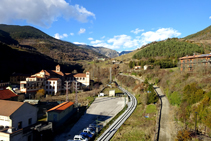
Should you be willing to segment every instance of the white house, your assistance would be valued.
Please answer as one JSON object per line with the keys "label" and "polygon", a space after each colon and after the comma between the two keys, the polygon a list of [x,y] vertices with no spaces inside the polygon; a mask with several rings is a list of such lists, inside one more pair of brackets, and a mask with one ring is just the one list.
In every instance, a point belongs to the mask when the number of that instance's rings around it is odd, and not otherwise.
{"label": "white house", "polygon": [[38,109],[35,107],[27,103],[14,101],[0,100],[0,140],[3,141],[26,141],[31,140],[33,139],[33,135],[31,130],[26,127],[29,127],[31,125],[36,123],[37,121],[37,113]]}
{"label": "white house", "polygon": [[141,66],[134,66],[134,69],[137,70],[137,69],[141,69]]}
{"label": "white house", "polygon": [[115,90],[109,90],[109,96],[115,96]]}
{"label": "white house", "polygon": [[150,65],[144,65],[144,70],[150,69],[152,66]]}
{"label": "white house", "polygon": [[62,90],[62,85],[64,84],[65,80],[68,80],[72,82],[73,80],[78,82],[83,86],[84,86],[88,87],[90,84],[90,74],[89,72],[83,73],[75,73],[77,74],[69,73],[63,73],[61,70],[59,65],[57,65],[56,68],[56,70],[42,70],[39,72],[31,76],[26,78],[26,81],[20,81],[20,91],[23,93],[31,93],[35,94],[39,89],[43,89],[47,92],[45,93],[48,94],[57,95],[55,94]]}
{"label": "white house", "polygon": [[49,78],[46,82],[45,86],[46,94],[56,95],[58,91],[59,92],[60,92],[62,88],[62,83],[60,78]]}
{"label": "white house", "polygon": [[90,84],[90,73],[88,72],[84,73],[86,74],[82,73],[75,73],[77,74],[66,73],[66,80],[70,81],[71,82],[76,81],[80,83],[81,83],[82,86],[89,86]]}

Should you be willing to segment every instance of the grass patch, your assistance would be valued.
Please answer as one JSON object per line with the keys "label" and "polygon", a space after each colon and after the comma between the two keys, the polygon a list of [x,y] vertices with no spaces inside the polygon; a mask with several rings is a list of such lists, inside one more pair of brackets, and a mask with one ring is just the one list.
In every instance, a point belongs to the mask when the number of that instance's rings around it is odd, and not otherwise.
{"label": "grass patch", "polygon": [[156,110],[156,106],[151,104],[152,105],[147,105],[146,109],[146,113],[156,113],[157,109]]}
{"label": "grass patch", "polygon": [[109,91],[111,90],[115,90],[116,95],[117,94],[120,93],[124,93],[118,88],[105,88],[102,93],[103,93],[107,95],[109,95]]}
{"label": "grass patch", "polygon": [[[156,122],[156,117],[154,116],[157,112],[156,111],[156,106],[154,105],[148,105],[148,111],[152,112],[155,112],[150,114],[149,115],[150,119],[145,117],[146,113],[145,111],[147,111],[145,108],[146,107],[142,104],[138,104],[134,112],[132,114],[124,123],[119,129],[116,133],[112,138],[111,141],[121,140],[122,141],[137,141],[135,140],[142,141],[151,141],[154,137],[154,133]],[[140,95],[136,95],[137,100],[138,99],[141,97],[141,93]]]}

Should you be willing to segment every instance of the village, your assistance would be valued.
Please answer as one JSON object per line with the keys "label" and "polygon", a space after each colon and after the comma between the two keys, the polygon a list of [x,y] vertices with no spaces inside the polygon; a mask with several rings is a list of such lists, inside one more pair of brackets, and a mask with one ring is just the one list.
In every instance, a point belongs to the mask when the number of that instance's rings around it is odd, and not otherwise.
{"label": "village", "polygon": [[[112,97],[116,95],[121,96],[122,92],[116,88],[115,84],[113,84],[113,88],[111,91],[112,85],[107,85],[108,89],[104,87],[101,91],[97,90],[90,90],[90,72],[82,73],[66,73],[62,72],[60,66],[56,65],[55,70],[42,70],[35,74],[29,76],[24,74],[13,74],[10,78],[10,82],[2,83],[0,85],[0,135],[1,139],[6,140],[19,140],[19,139],[28,141],[33,140],[43,140],[47,138],[50,140],[53,140],[53,134],[57,133],[60,134],[60,128],[67,128],[68,126],[64,127],[64,124],[75,124],[82,114],[83,115],[86,110],[90,104],[94,99],[94,97],[98,95],[99,97],[107,95]],[[93,115],[95,116],[88,120],[87,125],[95,123],[96,125],[98,124],[94,122],[97,118],[103,122],[101,125],[99,123],[99,130],[114,116],[124,107],[124,99],[120,98],[115,102],[108,97],[106,101],[110,102],[109,106],[110,104],[114,109],[116,105],[119,109],[113,113],[114,112],[109,111],[107,115],[102,113],[106,113],[106,110],[112,110],[112,108],[105,109],[105,111],[103,111],[102,105],[106,103],[101,103],[97,105],[93,104],[95,108],[100,107],[97,109],[87,111],[87,115]],[[82,101],[87,101],[87,104],[79,103],[78,98],[77,92],[82,92],[82,95],[91,95],[91,100],[87,99]],[[76,130],[74,128],[75,134],[80,133],[79,132],[84,129]],[[122,101],[120,106],[117,101]],[[58,99],[59,96],[64,98]],[[55,96],[57,99],[52,100]],[[81,129],[86,127],[81,126]],[[75,137],[72,134],[71,138]],[[99,93],[103,91],[105,93]]]}

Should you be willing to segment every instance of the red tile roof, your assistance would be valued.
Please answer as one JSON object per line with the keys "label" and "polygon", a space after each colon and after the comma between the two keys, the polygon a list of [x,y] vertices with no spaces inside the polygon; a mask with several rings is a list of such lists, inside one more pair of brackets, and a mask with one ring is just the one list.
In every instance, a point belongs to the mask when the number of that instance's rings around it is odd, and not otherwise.
{"label": "red tile roof", "polygon": [[64,73],[60,71],[61,72],[56,72],[56,70],[52,70],[52,72],[62,76],[64,76]]}
{"label": "red tile roof", "polygon": [[47,80],[59,80],[61,78],[50,78]]}
{"label": "red tile roof", "polygon": [[63,111],[74,104],[73,102],[64,102],[48,110],[48,112],[51,111],[62,112]]}
{"label": "red tile roof", "polygon": [[75,76],[73,77],[86,77],[86,74],[82,73],[78,73],[73,75]]}
{"label": "red tile roof", "polygon": [[13,97],[17,97],[19,95],[17,95],[10,90],[6,89],[8,90],[0,90],[0,99],[3,100],[9,99]]}
{"label": "red tile roof", "polygon": [[11,115],[25,103],[23,102],[12,101],[4,100],[0,100],[0,115],[6,116],[10,116]]}
{"label": "red tile roof", "polygon": [[202,58],[211,57],[211,54],[202,54],[200,55],[196,55],[190,56],[186,56],[179,58],[180,60],[187,59],[198,58]]}

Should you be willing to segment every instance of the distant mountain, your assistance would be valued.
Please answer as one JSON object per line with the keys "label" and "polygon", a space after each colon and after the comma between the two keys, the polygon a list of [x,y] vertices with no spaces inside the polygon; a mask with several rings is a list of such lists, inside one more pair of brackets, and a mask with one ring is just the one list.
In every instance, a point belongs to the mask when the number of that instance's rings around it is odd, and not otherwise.
{"label": "distant mountain", "polygon": [[119,53],[119,56],[127,54],[133,51],[123,51]]}
{"label": "distant mountain", "polygon": [[118,57],[119,55],[119,53],[117,51],[103,47],[97,47],[86,45],[77,44],[77,46],[84,48],[93,50],[110,58]]}
{"label": "distant mountain", "polygon": [[85,49],[77,46],[76,45],[66,41],[58,40],[33,27],[29,26],[24,26],[10,25],[0,24],[0,42],[11,46],[26,50],[33,50],[50,57],[53,59],[63,63],[71,63],[71,61],[84,60],[92,60],[97,57],[105,57],[105,56],[99,53],[89,49]]}

